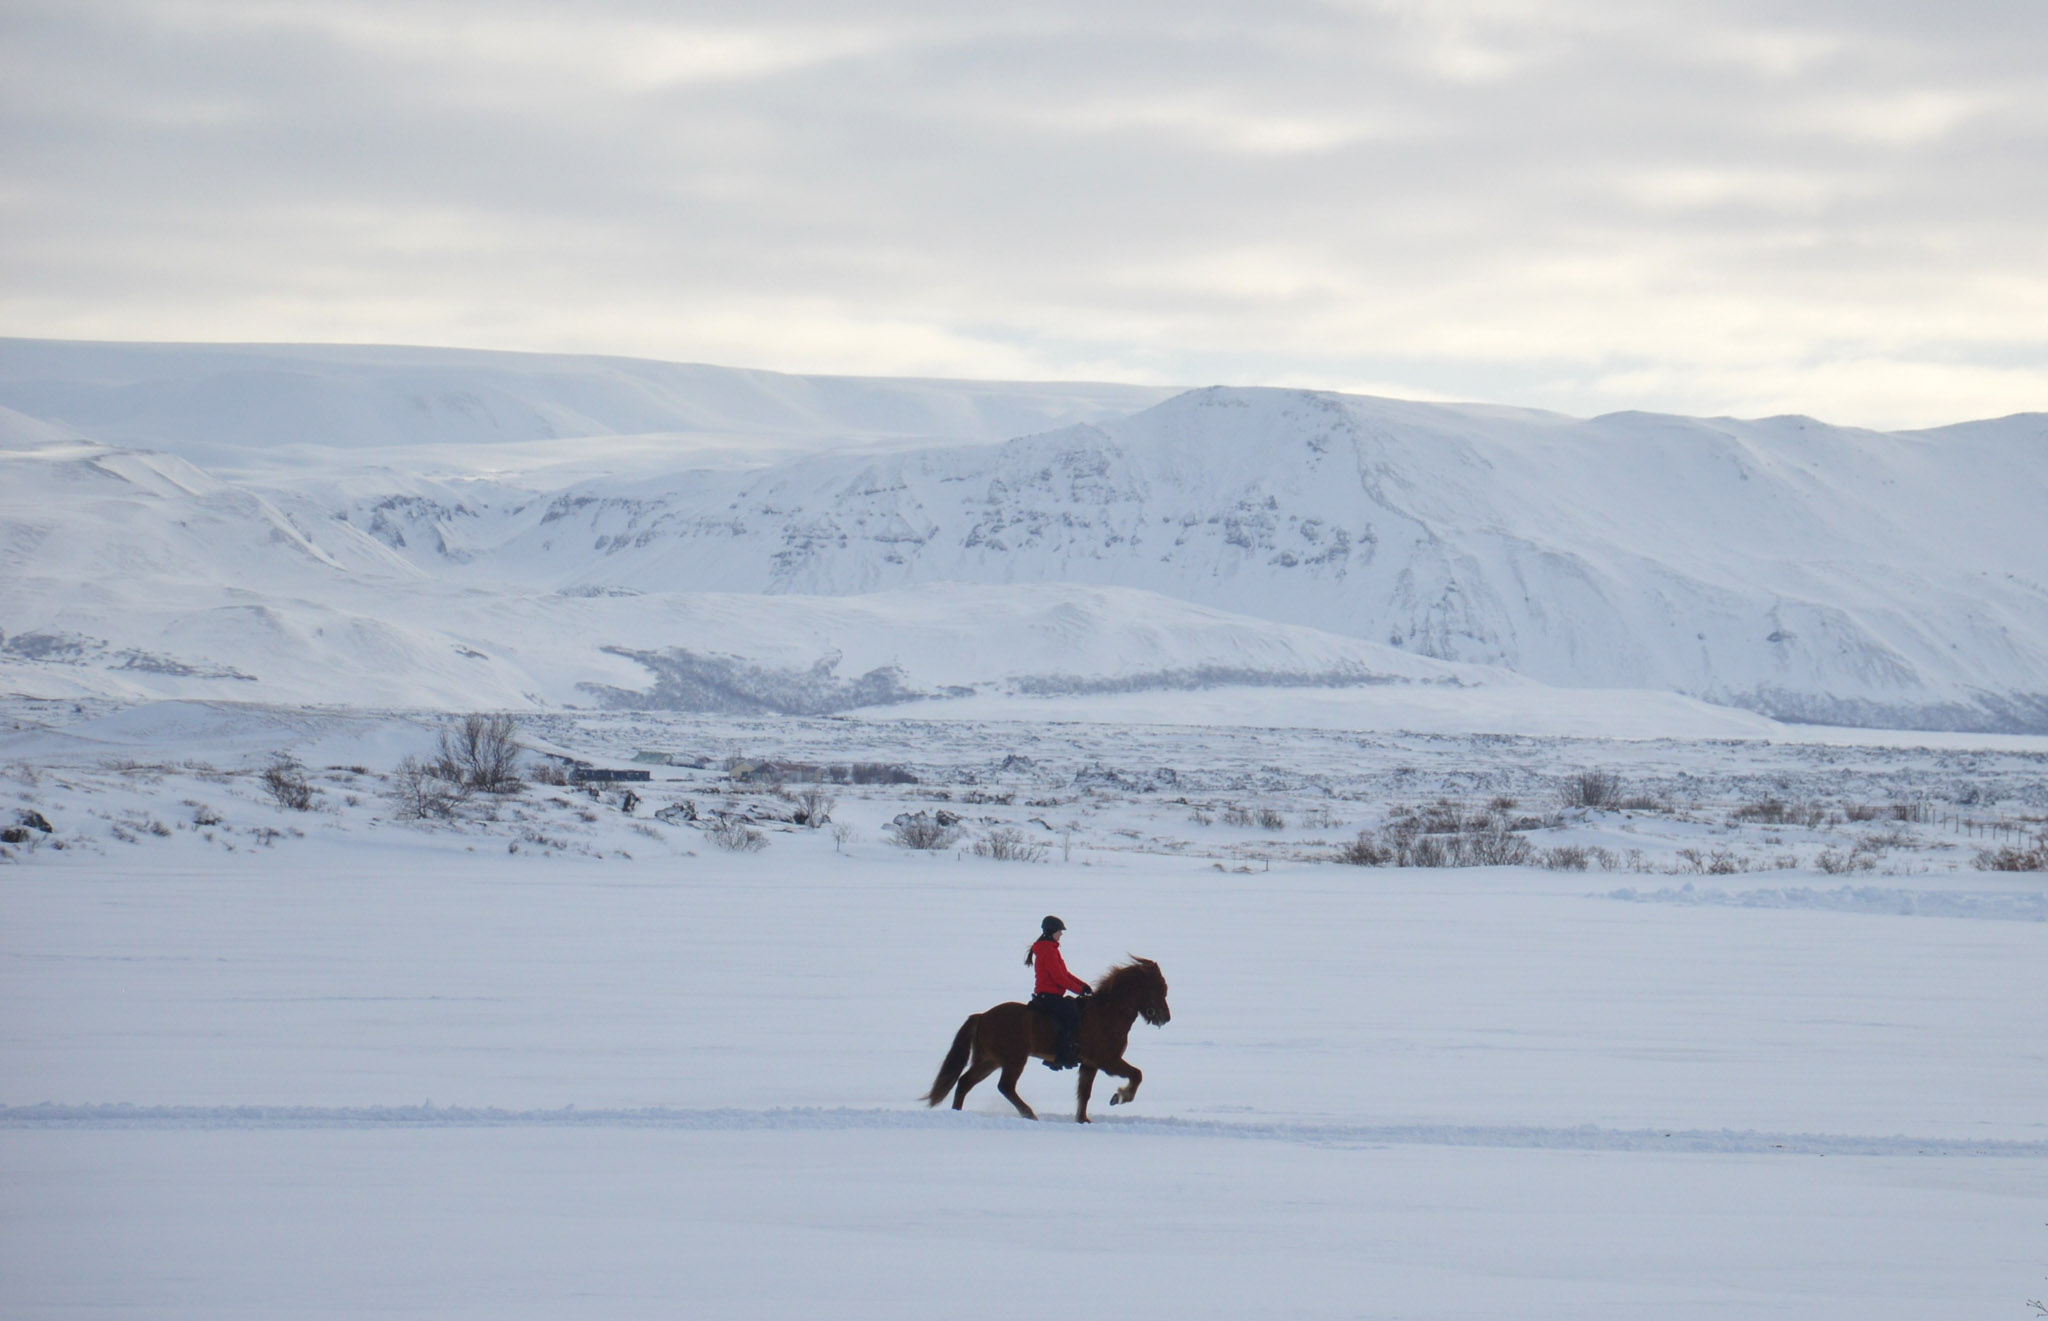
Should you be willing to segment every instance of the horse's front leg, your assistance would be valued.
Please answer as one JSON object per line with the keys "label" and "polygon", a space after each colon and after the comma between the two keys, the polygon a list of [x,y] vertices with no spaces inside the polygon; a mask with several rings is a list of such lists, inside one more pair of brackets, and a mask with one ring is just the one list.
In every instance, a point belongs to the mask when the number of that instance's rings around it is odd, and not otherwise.
{"label": "horse's front leg", "polygon": [[1077,1088],[1078,1104],[1076,1123],[1086,1123],[1090,1122],[1087,1112],[1089,1102],[1098,1070],[1096,1066],[1084,1063],[1080,1069]]}
{"label": "horse's front leg", "polygon": [[1143,1079],[1142,1070],[1120,1058],[1115,1063],[1102,1065],[1102,1070],[1114,1076],[1127,1079],[1124,1085],[1112,1094],[1110,1102],[1112,1106],[1132,1102]]}

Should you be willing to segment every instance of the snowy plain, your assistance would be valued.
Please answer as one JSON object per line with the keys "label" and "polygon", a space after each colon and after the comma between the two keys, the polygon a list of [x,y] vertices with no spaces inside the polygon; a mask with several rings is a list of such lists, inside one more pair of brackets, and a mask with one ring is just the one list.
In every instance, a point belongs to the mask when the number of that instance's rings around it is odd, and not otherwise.
{"label": "snowy plain", "polygon": [[[167,703],[90,717],[42,702],[9,709],[10,797],[57,828],[0,875],[7,1074],[0,1100],[0,1262],[10,1316],[849,1316],[1038,1315],[1053,1297],[1149,1317],[2018,1316],[2047,1268],[2048,1128],[2038,1108],[2048,1033],[2048,897],[2035,877],[1970,868],[1983,839],[1930,820],[1756,824],[1738,810],[1768,795],[1828,804],[1974,798],[1982,822],[2048,815],[2043,741],[1956,735],[1949,747],[1836,731],[1833,739],[1607,738],[1326,729],[1320,693],[1288,725],[552,714],[522,720],[530,744],[615,766],[648,747],[703,766],[656,766],[629,814],[621,790],[538,785],[438,825],[394,820],[380,772],[432,743],[432,716]],[[1024,1122],[985,1084],[959,1115],[917,1103],[962,1017],[1028,990],[1021,949],[1047,910],[1068,919],[1070,960],[1090,976],[1133,953],[1158,959],[1172,984],[1173,1023],[1135,1030],[1129,1057],[1147,1073],[1135,1104],[1071,1124],[1072,1077],[1032,1067],[1021,1086],[1045,1121]],[[1329,860],[1353,830],[1441,798],[1517,801],[1539,846],[1610,846],[1616,869],[1351,867]],[[828,785],[847,839],[777,819],[807,782],[749,779],[745,767],[869,760],[904,766],[918,784]],[[1606,767],[1655,808],[1560,811],[1557,783],[1580,767]],[[265,799],[256,772],[278,750],[300,755],[319,789],[312,811],[290,812]],[[959,813],[960,845],[922,854],[886,842],[889,820],[915,810]],[[652,813],[680,801],[754,822],[765,850],[722,852],[698,825]],[[994,862],[966,846],[997,826],[1031,832],[1037,861]],[[1869,871],[1823,876],[1811,859],[1883,837]],[[1681,857],[1713,846],[1758,870],[1702,875]],[[1228,823],[1236,805],[1273,809],[1281,823]]]}

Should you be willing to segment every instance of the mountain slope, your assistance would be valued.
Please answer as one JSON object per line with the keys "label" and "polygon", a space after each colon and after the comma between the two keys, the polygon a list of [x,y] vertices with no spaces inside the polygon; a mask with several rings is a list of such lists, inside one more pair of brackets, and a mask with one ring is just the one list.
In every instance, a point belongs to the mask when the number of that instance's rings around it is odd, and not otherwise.
{"label": "mountain slope", "polygon": [[[1584,420],[1516,409],[1420,404],[1292,390],[1206,389],[1169,397],[1135,387],[838,380],[632,362],[419,350],[58,345],[0,342],[0,447],[13,471],[0,536],[0,655],[55,666],[71,634],[187,667],[275,676],[332,643],[331,622],[362,645],[302,670],[354,692],[416,684],[437,701],[673,700],[722,681],[674,652],[802,674],[840,653],[821,702],[870,672],[865,628],[919,639],[909,690],[1022,682],[1060,671],[1082,684],[1172,672],[1188,684],[1236,674],[1393,674],[1399,657],[1493,667],[1559,686],[1663,689],[1790,719],[1921,728],[2048,731],[2048,417],[2028,415],[1919,433],[1881,434],[1790,418],[1744,421],[1627,414]],[[1021,622],[1065,606],[1109,620],[1125,614],[1210,640],[1176,656],[1130,629],[1065,672]],[[940,640],[943,614],[984,614],[995,643],[979,650]],[[553,659],[511,662],[529,632],[567,630],[576,647],[525,649]],[[770,645],[803,618],[838,621],[798,649]],[[953,583],[1082,591],[963,596]],[[1202,631],[1204,610],[1234,618],[1228,644]],[[718,632],[735,611],[775,622]]]}
{"label": "mountain slope", "polygon": [[1792,419],[1746,422],[1623,415],[1583,422],[1536,413],[1405,404],[1300,392],[1216,389],[1189,393],[1128,418],[985,446],[807,458],[762,470],[579,485],[508,518],[495,547],[461,569],[467,579],[542,582],[561,587],[845,594],[933,581],[1108,583],[1387,642],[1431,657],[1506,667],[1556,685],[1665,688],[1798,720],[1995,729],[2048,729],[2048,541],[2033,531],[2048,500],[2048,424],[2036,416],[1918,435],[1883,435]]}

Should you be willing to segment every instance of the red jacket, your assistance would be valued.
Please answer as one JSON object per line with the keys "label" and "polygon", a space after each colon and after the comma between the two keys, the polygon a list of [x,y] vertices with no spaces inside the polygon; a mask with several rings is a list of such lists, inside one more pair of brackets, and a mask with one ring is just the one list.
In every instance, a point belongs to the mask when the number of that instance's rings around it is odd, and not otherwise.
{"label": "red jacket", "polygon": [[1064,963],[1057,941],[1047,938],[1035,943],[1032,948],[1032,960],[1036,976],[1035,993],[1060,995],[1066,992],[1085,993],[1092,988],[1069,972]]}

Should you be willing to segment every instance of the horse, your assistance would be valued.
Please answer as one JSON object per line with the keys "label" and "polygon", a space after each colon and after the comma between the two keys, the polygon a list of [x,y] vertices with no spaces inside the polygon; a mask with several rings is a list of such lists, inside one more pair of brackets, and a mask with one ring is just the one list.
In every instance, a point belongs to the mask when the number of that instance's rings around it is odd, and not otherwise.
{"label": "horse", "polygon": [[[1140,1017],[1155,1027],[1171,1021],[1166,981],[1155,961],[1134,957],[1132,962],[1114,968],[1099,980],[1092,995],[1085,999],[1078,1034],[1081,1061],[1076,1122],[1089,1123],[1088,1105],[1098,1070],[1128,1081],[1111,1096],[1111,1106],[1133,1101],[1144,1075],[1122,1057],[1134,1021]],[[922,1099],[935,1108],[952,1090],[952,1109],[961,1110],[968,1091],[1000,1068],[998,1090],[1026,1119],[1037,1120],[1037,1114],[1016,1092],[1016,1083],[1031,1058],[1052,1059],[1057,1042],[1057,1025],[1050,1017],[1015,1001],[969,1016],[959,1030],[930,1090]]]}

